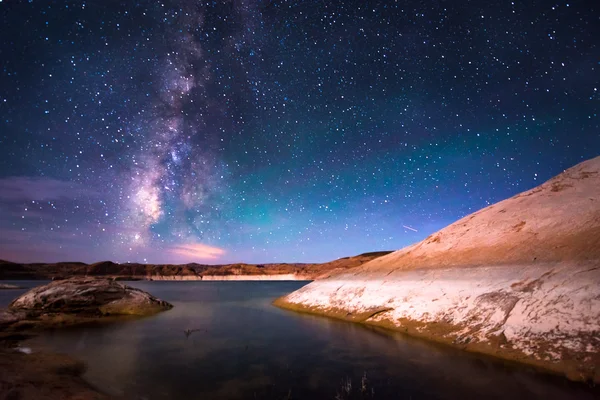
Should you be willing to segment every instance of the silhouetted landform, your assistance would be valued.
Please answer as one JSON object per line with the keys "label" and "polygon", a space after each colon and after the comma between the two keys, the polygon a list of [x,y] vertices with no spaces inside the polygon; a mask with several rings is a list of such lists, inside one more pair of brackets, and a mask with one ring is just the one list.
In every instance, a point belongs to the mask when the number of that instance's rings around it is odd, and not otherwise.
{"label": "silhouetted landform", "polygon": [[0,399],[63,399],[67,398],[88,399],[104,399],[109,397],[99,392],[86,383],[82,376],[86,365],[65,355],[40,352],[32,353],[30,349],[22,345],[21,341],[36,331],[114,319],[125,316],[147,316],[171,309],[172,305],[155,297],[144,291],[124,285],[111,279],[91,277],[79,277],[53,282],[32,289],[13,300],[8,309],[0,311]]}
{"label": "silhouetted landform", "polygon": [[390,253],[389,251],[363,253],[356,256],[343,258],[326,263],[314,264],[288,263],[272,264],[244,264],[208,265],[195,263],[179,265],[164,264],[158,265],[131,263],[120,264],[109,261],[87,264],[79,262],[41,263],[23,264],[0,260],[0,279],[9,280],[24,280],[29,279],[50,280],[64,279],[74,276],[98,276],[109,277],[119,280],[226,280],[273,280],[277,279],[294,280],[311,280],[328,276],[335,271],[341,271],[356,267],[374,259]]}
{"label": "silhouetted landform", "polygon": [[274,303],[286,308],[331,316],[352,321],[383,326],[470,350],[530,364],[567,375],[570,379],[600,382],[600,156],[572,167],[544,184],[471,214],[415,244],[357,267],[311,283]]}
{"label": "silhouetted landform", "polygon": [[0,394],[2,399],[34,399],[57,400],[71,399],[86,400],[102,400],[112,398],[99,392],[84,380],[82,376],[86,369],[85,364],[66,355],[37,352],[28,355],[27,348],[19,347],[14,348],[2,347],[0,351]]}

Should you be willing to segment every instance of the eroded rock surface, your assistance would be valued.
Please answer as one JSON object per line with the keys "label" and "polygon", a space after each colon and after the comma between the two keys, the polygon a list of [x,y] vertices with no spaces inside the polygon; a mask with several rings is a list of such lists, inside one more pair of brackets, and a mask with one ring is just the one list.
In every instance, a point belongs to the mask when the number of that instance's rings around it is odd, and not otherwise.
{"label": "eroded rock surface", "polygon": [[34,288],[15,299],[9,306],[9,310],[24,312],[31,316],[37,316],[47,314],[71,314],[95,316],[114,315],[136,315],[140,316],[149,315],[172,308],[171,304],[156,298],[148,293],[113,280],[98,278],[72,278],[67,280],[55,281],[43,286]]}
{"label": "eroded rock surface", "polygon": [[172,305],[138,289],[130,287],[110,279],[96,278],[73,278],[54,282],[30,290],[13,301],[7,310],[0,310],[0,399],[62,399],[97,400],[110,398],[88,385],[81,376],[86,368],[84,364],[67,356],[47,353],[36,353],[18,346],[19,342],[29,336],[34,330],[105,320],[110,320],[109,316],[131,315],[144,316],[171,309]]}

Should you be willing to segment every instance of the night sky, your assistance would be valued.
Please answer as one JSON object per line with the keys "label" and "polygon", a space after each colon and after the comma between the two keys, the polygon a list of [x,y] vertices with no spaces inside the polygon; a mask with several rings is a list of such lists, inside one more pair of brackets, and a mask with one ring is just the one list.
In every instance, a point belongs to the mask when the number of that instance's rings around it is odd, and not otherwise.
{"label": "night sky", "polygon": [[595,1],[250,1],[0,1],[0,258],[15,261],[131,261],[155,263],[294,262],[326,261],[363,252],[398,249],[423,238],[466,214],[535,186],[572,165],[600,154],[600,4]]}

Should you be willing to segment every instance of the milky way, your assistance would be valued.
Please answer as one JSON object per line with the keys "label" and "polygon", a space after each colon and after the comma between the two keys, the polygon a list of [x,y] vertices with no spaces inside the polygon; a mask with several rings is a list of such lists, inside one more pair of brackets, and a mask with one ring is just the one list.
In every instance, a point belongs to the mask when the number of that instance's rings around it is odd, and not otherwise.
{"label": "milky way", "polygon": [[598,45],[600,12],[593,2],[446,2],[262,1],[174,2],[0,2],[0,59],[0,258],[18,261],[101,260],[163,262],[214,262],[323,261],[367,251],[397,249],[414,242],[470,212],[534,186],[582,160],[598,155],[600,147]]}
{"label": "milky way", "polygon": [[[202,114],[215,111],[209,104],[210,96],[206,87],[211,77],[211,65],[203,56],[201,44],[197,38],[203,31],[203,15],[201,7],[190,6],[170,11],[171,20],[166,32],[171,48],[158,63],[156,75],[160,77],[155,100],[150,117],[136,122],[138,131],[143,132],[144,141],[138,154],[131,157],[134,165],[130,185],[126,191],[131,202],[126,209],[125,221],[131,224],[129,235],[136,245],[145,245],[161,237],[159,233],[152,232],[152,228],[163,221],[168,221],[167,240],[172,236],[187,242],[194,242],[203,237],[203,231],[200,225],[204,220],[205,208],[218,182],[219,167],[203,143],[193,139],[199,137],[206,141],[206,128]],[[211,206],[210,211],[217,207]]]}

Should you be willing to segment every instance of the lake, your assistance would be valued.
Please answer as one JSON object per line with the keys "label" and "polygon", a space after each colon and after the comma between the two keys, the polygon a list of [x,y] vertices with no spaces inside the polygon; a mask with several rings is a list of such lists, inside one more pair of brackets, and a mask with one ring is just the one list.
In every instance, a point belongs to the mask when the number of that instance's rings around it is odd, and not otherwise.
{"label": "lake", "polygon": [[[459,399],[481,398],[504,399],[590,399],[599,397],[599,390],[561,378],[538,373],[529,368],[513,365],[376,328],[278,309],[270,304],[275,299],[308,283],[295,281],[285,282],[155,282],[137,281],[129,283],[175,305],[172,310],[148,318],[47,332],[23,344],[34,349],[67,353],[86,362],[88,367],[85,377],[90,383],[108,393],[132,399],[386,399]],[[1,290],[0,305],[4,306],[24,290]],[[16,282],[29,287],[43,282]],[[188,335],[183,332],[187,329],[198,330]]]}

